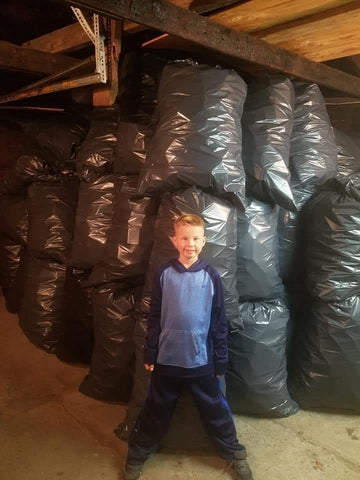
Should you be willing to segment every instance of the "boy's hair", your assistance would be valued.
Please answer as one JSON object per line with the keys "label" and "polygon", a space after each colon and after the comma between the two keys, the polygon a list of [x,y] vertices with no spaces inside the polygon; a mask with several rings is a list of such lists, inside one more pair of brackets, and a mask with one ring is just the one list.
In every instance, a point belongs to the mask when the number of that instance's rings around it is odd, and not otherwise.
{"label": "boy's hair", "polygon": [[204,220],[200,216],[192,214],[183,214],[175,220],[174,225],[175,231],[178,226],[183,225],[199,226],[203,227],[205,233],[205,224]]}

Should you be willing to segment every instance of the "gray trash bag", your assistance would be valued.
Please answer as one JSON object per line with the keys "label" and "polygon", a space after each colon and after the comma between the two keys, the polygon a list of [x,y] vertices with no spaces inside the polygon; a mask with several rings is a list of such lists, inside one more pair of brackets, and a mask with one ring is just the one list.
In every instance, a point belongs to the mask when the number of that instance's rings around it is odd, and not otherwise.
{"label": "gray trash bag", "polygon": [[346,132],[339,130],[335,129],[334,132],[337,145],[337,177],[341,177],[349,175],[360,171],[360,145],[359,134],[356,132]]}
{"label": "gray trash bag", "polygon": [[23,195],[0,195],[0,233],[17,243],[25,245],[27,241],[28,220],[27,205],[27,198]]}
{"label": "gray trash bag", "polygon": [[66,267],[59,263],[49,260],[32,257],[28,259],[27,277],[25,287],[25,291],[19,315],[19,324],[25,334],[33,344],[49,353],[55,353],[59,344],[63,342],[66,320],[69,313],[69,298],[66,289]]}
{"label": "gray trash bag", "polygon": [[20,244],[14,243],[13,240],[0,235],[0,284],[5,301],[6,308],[9,313],[18,313],[24,292],[26,277],[26,249]]}
{"label": "gray trash bag", "polygon": [[143,283],[142,277],[145,275],[153,241],[153,233],[158,204],[158,198],[142,197],[136,196],[138,176],[124,176],[117,183],[115,187],[114,212],[101,259],[95,266],[89,280],[89,285],[93,286],[115,281],[123,281],[132,277],[140,277],[141,283]]}
{"label": "gray trash bag", "polygon": [[351,296],[360,296],[360,283],[358,279],[360,268],[360,174],[354,174],[349,176],[331,180],[324,185],[322,189],[308,204],[306,208],[306,222],[305,226],[306,252],[305,260],[306,264],[306,285],[308,293],[313,297],[330,302],[339,302]]}
{"label": "gray trash bag", "polygon": [[107,236],[107,234],[112,222],[114,193],[116,177],[112,175],[108,175],[96,179],[90,182],[80,182],[79,195],[78,203],[76,212],[74,238],[71,255],[71,264],[79,268],[86,269],[90,269],[101,259]]}
{"label": "gray trash bag", "polygon": [[134,353],[134,344],[133,339],[135,294],[134,289],[130,289],[125,285],[110,283],[93,290],[92,296],[94,316],[94,330],[95,344],[89,373],[82,382],[79,388],[80,392],[95,399],[120,403],[128,401],[131,393],[132,384]]}
{"label": "gray trash bag", "polygon": [[139,184],[139,193],[143,195],[182,188],[187,186],[214,187],[219,194],[227,194],[236,201],[241,209],[246,205],[245,194],[245,175],[241,153],[241,116],[246,93],[246,85],[235,71],[201,65],[186,60],[168,65],[164,68],[159,88],[159,122],[148,152],[145,165],[141,172]]}
{"label": "gray trash bag", "polygon": [[306,187],[320,185],[336,175],[336,171],[337,151],[336,144],[323,96],[319,88],[316,84],[309,84],[298,81],[294,81],[295,95],[295,112],[293,130],[291,138],[290,155],[291,187],[297,190],[302,190]]}
{"label": "gray trash bag", "polygon": [[277,228],[279,208],[264,203],[257,200],[251,199],[245,212],[238,211],[237,218],[237,271],[236,275],[237,283],[237,289],[240,301],[262,300],[278,298],[283,295],[284,291],[279,272],[279,250]]}
{"label": "gray trash bag", "polygon": [[251,414],[275,417],[286,417],[294,414],[299,410],[296,402],[290,397],[287,386],[286,338],[289,312],[283,301],[279,300],[267,301],[269,302],[243,303],[239,305],[239,325],[233,325],[229,332],[229,361],[227,371],[225,375],[227,398],[232,411],[237,414]]}
{"label": "gray trash bag", "polygon": [[151,254],[142,297],[136,307],[136,321],[134,333],[134,339],[136,347],[136,362],[133,392],[130,400],[126,419],[118,428],[117,433],[120,438],[127,439],[132,430],[146,398],[150,376],[148,372],[143,368],[143,350],[147,333],[147,317],[149,310],[153,285],[155,274],[159,267],[171,259],[178,257],[178,253],[171,241],[171,237],[174,233],[174,222],[181,214],[188,213],[201,215],[206,223],[206,231],[207,243],[201,255],[220,273],[224,286],[226,314],[230,322],[238,316],[237,303],[236,278],[236,210],[225,202],[196,188],[192,187],[178,194],[167,194],[163,195],[157,216],[154,231],[154,244]]}
{"label": "gray trash bag", "polygon": [[292,82],[286,77],[279,75],[268,75],[256,80],[248,85],[248,94],[246,98],[242,120],[243,132],[243,160],[247,178],[247,190],[248,194],[264,202],[276,204],[288,210],[297,211],[290,185],[289,157],[290,145],[290,138],[293,126],[295,96]]}
{"label": "gray trash bag", "polygon": [[100,176],[112,174],[114,162],[118,153],[117,142],[117,131],[119,119],[119,109],[117,105],[110,107],[98,107],[94,108],[90,125],[90,129],[85,139],[80,148],[76,158],[78,175],[80,179],[89,182],[93,181]]}
{"label": "gray trash bag", "polygon": [[319,300],[313,300],[306,312],[301,323],[301,333],[294,355],[294,363],[289,376],[289,386],[292,394],[303,408],[325,408],[348,409],[360,411],[360,302],[360,297],[354,296],[338,302],[331,302]]}
{"label": "gray trash bag", "polygon": [[307,203],[315,192],[315,187],[310,186],[300,190],[293,190],[295,200],[298,210],[297,212],[293,212],[280,208],[278,218],[278,232],[279,254],[279,260],[280,276],[285,283],[296,281],[299,271],[299,263],[301,263],[304,257],[304,246],[302,242],[303,228],[302,229],[304,213],[303,211]]}
{"label": "gray trash bag", "polygon": [[61,183],[45,182],[36,182],[31,185],[28,190],[28,214],[29,218],[28,237],[28,248],[30,253],[35,256],[54,260],[59,262],[65,264],[69,258],[71,251],[74,231],[75,215],[78,197],[78,182],[75,180],[65,181]]}
{"label": "gray trash bag", "polygon": [[118,148],[118,153],[114,165],[114,174],[138,174],[143,166],[144,168],[147,147],[151,131],[149,127],[138,124],[127,122],[119,122],[117,130]]}

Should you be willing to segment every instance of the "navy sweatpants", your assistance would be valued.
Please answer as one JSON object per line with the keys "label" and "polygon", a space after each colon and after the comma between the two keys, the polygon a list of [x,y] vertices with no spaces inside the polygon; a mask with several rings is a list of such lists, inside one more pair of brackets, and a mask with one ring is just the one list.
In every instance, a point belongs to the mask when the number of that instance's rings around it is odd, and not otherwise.
{"label": "navy sweatpants", "polygon": [[155,451],[159,443],[167,431],[178,399],[184,386],[188,387],[199,410],[200,415],[211,438],[220,451],[221,457],[231,460],[235,451],[244,450],[245,447],[238,442],[234,422],[229,407],[220,387],[220,381],[213,375],[209,375],[193,378],[170,377],[153,372],[148,395],[144,406],[129,440],[129,446],[127,464],[138,465],[143,463],[151,453]]}

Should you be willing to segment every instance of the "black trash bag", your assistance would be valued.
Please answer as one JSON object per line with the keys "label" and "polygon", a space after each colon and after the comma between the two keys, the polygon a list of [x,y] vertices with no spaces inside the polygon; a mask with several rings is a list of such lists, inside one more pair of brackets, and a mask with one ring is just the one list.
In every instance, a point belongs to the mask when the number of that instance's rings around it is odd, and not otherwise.
{"label": "black trash bag", "polygon": [[56,351],[56,355],[61,361],[73,364],[85,364],[89,365],[91,361],[94,344],[93,319],[93,312],[91,296],[92,294],[92,289],[88,288],[83,285],[88,279],[90,272],[86,271],[67,268],[66,287],[68,293],[69,309],[70,312],[65,321],[65,328],[63,342],[58,345]]}
{"label": "black trash bag", "polygon": [[129,290],[126,285],[111,283],[93,290],[94,333],[95,342],[90,371],[79,387],[80,392],[95,399],[120,403],[128,401],[131,393],[134,357],[134,344],[133,339],[135,294],[134,289]]}
{"label": "black trash bag", "polygon": [[360,411],[360,302],[360,297],[354,296],[338,302],[331,302],[319,300],[313,300],[306,313],[301,324],[301,333],[294,356],[294,364],[290,371],[289,380],[289,386],[292,394],[303,408],[325,408],[348,409]]}
{"label": "black trash bag", "polygon": [[[26,153],[31,152],[35,145],[34,140],[22,131],[19,125],[7,118],[5,119],[0,118],[0,150],[1,154],[0,159],[0,170],[5,170],[12,167],[16,163],[17,159]],[[5,110],[2,111],[4,114]],[[9,111],[6,112],[8,115]]]}
{"label": "black trash bag", "polygon": [[334,132],[336,140],[337,146],[337,177],[347,176],[360,171],[360,147],[359,134],[356,132],[346,132],[339,130],[334,129]]}
{"label": "black trash bag", "polygon": [[153,233],[158,204],[158,198],[142,197],[136,196],[138,177],[134,176],[122,177],[115,187],[114,212],[103,251],[102,260],[95,265],[89,280],[89,285],[98,285],[114,281],[123,281],[131,277],[139,277],[139,281],[145,275],[153,241]]}
{"label": "black trash bag", "polygon": [[8,169],[0,183],[0,194],[25,194],[25,190],[29,185],[35,181],[41,181],[45,182],[52,181],[58,181],[60,172],[52,165],[47,152],[35,147],[33,151],[23,155],[18,158],[15,164]]}
{"label": "black trash bag", "polygon": [[9,313],[18,313],[23,298],[26,278],[27,267],[26,262],[27,258],[25,249],[22,245],[14,243],[12,239],[0,236],[0,284],[5,300],[6,308]]}
{"label": "black trash bag", "polygon": [[150,372],[144,368],[143,351],[147,333],[147,314],[141,311],[143,309],[150,308],[143,296],[140,304],[139,298],[136,302],[135,307],[135,325],[133,333],[133,339],[135,347],[135,370],[133,380],[133,386],[126,416],[123,422],[121,422],[115,430],[116,435],[123,440],[128,441],[129,437],[133,430],[137,419],[144,405],[150,382]]}
{"label": "black trash bag", "polygon": [[237,327],[234,323],[229,332],[229,361],[226,375],[226,393],[232,412],[238,414],[251,414],[275,417],[286,417],[294,414],[299,410],[296,402],[290,397],[287,386],[286,338],[289,312],[283,301],[279,300],[251,303],[243,303],[239,305],[239,323]]}
{"label": "black trash bag", "polygon": [[112,173],[115,159],[118,155],[117,134],[117,129],[120,116],[118,106],[110,107],[98,107],[94,108],[89,131],[79,150],[76,161],[77,163],[77,171],[80,179],[89,182],[93,181],[100,176],[108,175]]}
{"label": "black trash bag", "polygon": [[308,293],[313,297],[330,302],[339,302],[351,296],[360,296],[360,283],[358,279],[360,268],[360,174],[354,174],[349,176],[331,180],[324,185],[322,189],[308,204],[306,208],[306,222],[305,226],[306,244],[306,284]]}
{"label": "black trash bag", "polygon": [[141,124],[142,125],[153,125],[156,116],[158,87],[159,85],[162,71],[168,61],[168,54],[166,57],[158,54],[153,51],[147,51],[142,48],[125,55],[121,67],[121,72],[119,82],[119,96],[120,110],[127,121]]}
{"label": "black trash bag", "polygon": [[279,75],[268,75],[256,80],[248,85],[248,94],[246,98],[242,120],[243,132],[243,160],[247,178],[247,193],[264,202],[273,203],[292,211],[297,211],[290,185],[289,157],[290,145],[290,138],[293,125],[295,96],[292,82],[286,77]]}
{"label": "black trash bag", "polygon": [[152,132],[149,127],[138,124],[126,122],[119,122],[117,131],[118,147],[118,153],[114,165],[114,174],[138,174],[143,166],[144,168],[147,146]]}
{"label": "black trash bag", "polygon": [[237,220],[237,271],[236,275],[237,283],[237,289],[240,301],[262,300],[279,298],[284,292],[283,286],[279,274],[279,250],[277,228],[279,209],[270,205],[251,199],[245,212],[238,211]]}
{"label": "black trash bag", "polygon": [[26,197],[22,195],[0,195],[0,233],[17,243],[25,245],[27,241],[28,222],[27,203]]}
{"label": "black trash bag", "polygon": [[28,240],[28,247],[31,254],[35,256],[54,260],[59,262],[65,264],[70,255],[74,232],[75,217],[78,195],[78,182],[73,180],[60,183],[46,182],[36,182],[31,185],[28,190],[28,213],[29,217]]}
{"label": "black trash bag", "polygon": [[31,115],[18,115],[18,122],[25,133],[31,137],[43,148],[50,152],[56,162],[60,165],[65,165],[75,161],[75,155],[77,151],[84,139],[87,131],[87,127],[86,122],[79,118],[67,113],[46,113],[42,112],[34,117],[33,111]]}
{"label": "black trash bag", "polygon": [[33,344],[49,353],[55,353],[58,346],[63,342],[66,320],[69,313],[69,291],[66,290],[66,267],[59,263],[50,260],[30,257],[28,261],[28,272],[25,287],[25,291],[19,315],[19,320],[20,326],[27,337]]}
{"label": "black trash bag", "polygon": [[335,176],[336,172],[337,150],[334,136],[326,108],[325,102],[320,90],[316,84],[309,84],[298,81],[294,81],[295,95],[295,112],[293,130],[291,138],[290,155],[291,187],[297,190],[302,190],[310,186],[321,185],[331,178]]}
{"label": "black trash bag", "polygon": [[159,88],[159,111],[160,119],[146,158],[145,166],[141,172],[139,184],[139,194],[146,194],[174,190],[191,185],[215,188],[218,193],[230,195],[242,209],[246,205],[245,194],[245,174],[241,154],[241,116],[246,93],[246,84],[235,71],[202,65],[187,61],[180,61],[164,67]]}
{"label": "black trash bag", "polygon": [[71,258],[72,265],[84,269],[90,269],[101,259],[108,231],[112,223],[114,193],[116,177],[111,175],[98,178],[91,182],[80,182],[78,205],[76,213],[74,237]]}

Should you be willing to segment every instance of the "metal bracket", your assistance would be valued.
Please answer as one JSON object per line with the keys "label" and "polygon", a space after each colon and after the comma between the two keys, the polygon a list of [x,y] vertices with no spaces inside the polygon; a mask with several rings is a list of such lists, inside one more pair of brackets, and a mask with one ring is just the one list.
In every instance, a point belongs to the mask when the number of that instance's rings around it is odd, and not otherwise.
{"label": "metal bracket", "polygon": [[75,7],[71,7],[71,8],[80,24],[87,35],[94,45],[95,47],[96,73],[100,73],[101,83],[106,83],[108,75],[106,61],[105,46],[104,42],[105,38],[104,36],[100,35],[100,18],[98,14],[93,14],[92,18],[93,24],[93,31],[90,25],[90,21],[82,11],[81,9]]}
{"label": "metal bracket", "polygon": [[[92,14],[93,31],[90,25],[91,21],[79,8],[71,7],[76,17],[83,29],[95,46],[95,72],[75,78],[70,78],[53,83],[55,80],[59,80],[73,72],[93,63],[93,57],[80,61],[75,65],[33,83],[6,95],[0,96],[0,104],[26,98],[80,87],[90,85],[98,85],[107,83],[109,73],[106,60],[105,45],[105,37],[100,34],[100,18],[98,14]],[[108,33],[108,38],[111,39],[111,22],[107,22]]]}

